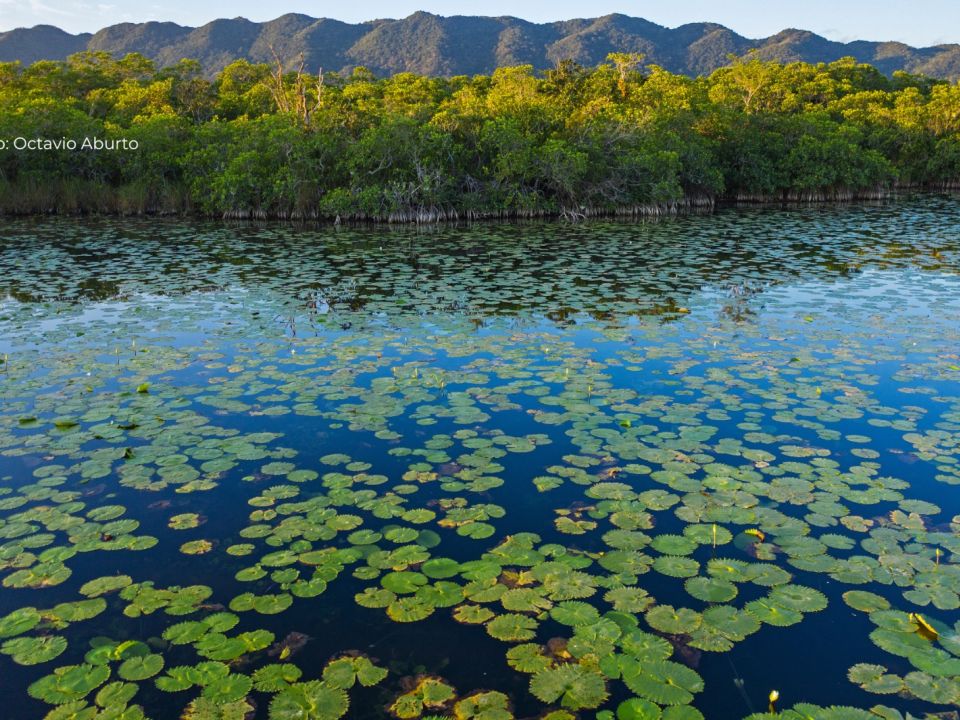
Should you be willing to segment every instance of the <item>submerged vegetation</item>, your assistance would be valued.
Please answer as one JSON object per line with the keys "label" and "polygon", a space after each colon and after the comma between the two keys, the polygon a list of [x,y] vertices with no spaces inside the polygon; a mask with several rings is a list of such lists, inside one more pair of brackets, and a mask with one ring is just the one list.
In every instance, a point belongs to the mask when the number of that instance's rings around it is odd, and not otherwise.
{"label": "submerged vegetation", "polygon": [[932,198],[908,205],[743,213],[642,224],[536,224],[431,229],[424,240],[412,229],[226,228],[150,220],[11,221],[0,247],[0,561],[0,665],[6,707],[17,717],[53,720],[337,720],[344,717],[409,720],[735,720],[889,720],[952,716],[960,706],[960,443],[960,250],[956,204]]}
{"label": "submerged vegetation", "polygon": [[591,70],[566,61],[538,77],[529,66],[500,68],[490,76],[431,78],[404,73],[380,80],[361,67],[345,77],[331,72],[314,77],[237,60],[209,81],[192,60],[158,70],[142,56],[85,52],[64,61],[0,65],[0,213],[190,213],[210,216],[399,220],[516,216],[660,213],[693,207],[710,207],[717,201],[823,200],[881,196],[898,187],[950,187],[960,182],[960,86],[898,71],[891,79],[871,67],[847,59],[827,64],[777,64],[744,57],[704,78],[689,78],[643,64],[641,56],[618,53]]}

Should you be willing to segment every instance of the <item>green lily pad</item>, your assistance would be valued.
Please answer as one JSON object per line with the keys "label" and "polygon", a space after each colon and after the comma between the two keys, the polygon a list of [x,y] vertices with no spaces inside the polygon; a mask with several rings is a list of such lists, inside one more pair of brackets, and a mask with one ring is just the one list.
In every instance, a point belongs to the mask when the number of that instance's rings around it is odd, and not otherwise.
{"label": "green lily pad", "polygon": [[705,602],[714,603],[723,603],[732,600],[738,593],[737,586],[728,580],[712,577],[694,577],[687,580],[684,585],[687,592],[695,598]]}
{"label": "green lily pad", "polygon": [[231,702],[220,703],[203,696],[194,699],[186,707],[182,716],[182,720],[241,720],[250,716],[256,709],[250,701],[243,699]]}
{"label": "green lily pad", "polygon": [[43,677],[31,684],[28,688],[28,694],[32,697],[50,704],[61,704],[84,698],[91,692],[102,685],[110,677],[110,670],[109,666],[81,664],[59,667],[51,674]]}
{"label": "green lily pad", "polygon": [[427,577],[433,579],[447,579],[460,573],[460,564],[452,559],[446,558],[432,558],[424,563],[421,567],[421,572]]}
{"label": "green lily pad", "polygon": [[527,644],[518,645],[511,647],[507,652],[507,661],[510,666],[519,672],[530,673],[537,673],[552,666],[552,660],[543,654],[541,646],[534,643],[525,643]]}
{"label": "green lily pad", "polygon": [[510,642],[520,642],[529,640],[533,638],[538,624],[536,620],[523,614],[509,613],[497,617],[487,622],[486,627],[488,634],[499,640]]}
{"label": "green lily pad", "polygon": [[262,692],[275,693],[298,681],[302,675],[302,670],[295,665],[288,663],[282,663],[263,666],[255,671],[252,677],[254,688]]}
{"label": "green lily pad", "polygon": [[780,627],[786,627],[800,622],[804,618],[800,612],[785,607],[768,600],[757,600],[749,603],[744,607],[745,611],[763,623]]}
{"label": "green lily pad", "polygon": [[871,613],[880,610],[886,610],[890,608],[890,603],[883,597],[870,592],[857,590],[852,590],[844,593],[843,598],[847,605],[854,609],[862,612]]}
{"label": "green lily pad", "polygon": [[631,664],[623,668],[623,679],[628,688],[643,699],[647,699],[660,705],[684,705],[693,701],[694,695],[703,689],[703,681],[697,673],[689,668],[671,661],[665,660],[644,664]]}
{"label": "green lily pad", "polygon": [[166,673],[155,680],[155,684],[158,689],[165,692],[179,692],[190,688],[197,684],[200,684],[200,673],[192,667],[188,666],[180,666],[169,668]]}
{"label": "green lily pad", "polygon": [[591,605],[587,603],[579,601],[564,601],[559,604],[550,611],[552,619],[564,625],[574,626],[573,627],[590,624],[596,622],[600,616],[598,611]]}
{"label": "green lily pad", "polygon": [[768,596],[771,602],[786,608],[802,612],[819,612],[827,607],[827,598],[823,593],[808,587],[797,585],[779,585],[771,590]]}
{"label": "green lily pad", "polygon": [[524,588],[512,588],[503,593],[499,599],[505,610],[516,612],[538,612],[544,610],[548,610],[553,606],[553,602],[542,594],[542,589]]}
{"label": "green lily pad", "polygon": [[654,570],[664,575],[679,578],[686,578],[695,576],[699,572],[700,564],[695,560],[691,558],[673,555],[663,555],[655,559],[652,566]]}
{"label": "green lily pad", "polygon": [[922,700],[937,704],[957,704],[960,700],[960,681],[954,678],[935,677],[926,673],[914,671],[904,676],[904,685],[909,693]]}
{"label": "green lily pad", "polygon": [[184,542],[180,548],[181,552],[188,555],[196,555],[205,554],[211,551],[213,547],[213,543],[211,541],[203,539]]}
{"label": "green lily pad", "polygon": [[132,583],[132,579],[126,575],[117,575],[113,576],[106,576],[89,581],[81,586],[79,591],[82,596],[89,597],[97,597],[121,590]]}
{"label": "green lily pad", "polygon": [[531,677],[530,684],[530,692],[541,701],[548,703],[558,702],[563,707],[573,710],[596,708],[606,700],[608,693],[604,677],[599,673],[578,664],[567,664],[542,670]]}
{"label": "green lily pad", "polygon": [[390,618],[397,622],[416,622],[424,619],[432,615],[435,610],[435,605],[427,599],[415,595],[415,596],[398,598],[387,605],[387,613]]}
{"label": "green lily pad", "polygon": [[21,665],[34,665],[47,662],[61,655],[67,648],[67,640],[60,636],[41,636],[37,637],[19,637],[5,641],[0,648],[0,652],[9,655],[13,661]]}
{"label": "green lily pad", "polygon": [[696,630],[702,622],[702,616],[695,611],[685,608],[676,609],[668,605],[658,605],[649,609],[645,616],[648,624],[656,630],[669,634],[687,634]]}
{"label": "green lily pad", "polygon": [[512,720],[514,716],[510,709],[509,697],[503,693],[495,691],[487,691],[475,693],[458,701],[454,707],[455,716],[463,720]]}
{"label": "green lily pad", "polygon": [[149,655],[133,657],[123,661],[119,667],[117,672],[122,679],[130,681],[141,681],[157,675],[163,669],[164,663],[163,657],[158,654],[151,654]]}
{"label": "green lily pad", "polygon": [[631,698],[619,704],[616,713],[616,720],[660,720],[662,711],[659,706],[647,700],[639,698]]}
{"label": "green lily pad", "polygon": [[696,541],[686,536],[676,535],[660,535],[654,538],[651,544],[651,548],[665,555],[675,555],[679,556],[688,555],[694,552],[698,545]]}
{"label": "green lily pad", "polygon": [[95,697],[95,702],[99,707],[107,709],[112,708],[124,707],[131,701],[138,691],[138,686],[134,683],[115,681],[103,686],[97,693]]}
{"label": "green lily pad", "polygon": [[363,607],[372,608],[386,608],[396,600],[396,594],[388,590],[380,588],[367,588],[362,592],[354,596],[356,602]]}
{"label": "green lily pad", "polygon": [[169,627],[163,632],[162,637],[167,640],[172,644],[177,645],[189,644],[198,640],[211,629],[205,622],[189,621],[181,623],[178,623]]}
{"label": "green lily pad", "polygon": [[384,588],[397,594],[403,594],[414,593],[421,586],[428,582],[427,577],[421,573],[406,571],[390,572],[381,579],[381,583]]}
{"label": "green lily pad", "polygon": [[34,628],[41,621],[41,615],[34,607],[24,607],[13,611],[0,619],[0,638],[8,638],[28,632]]}
{"label": "green lily pad", "polygon": [[881,666],[861,663],[853,666],[848,672],[848,678],[866,691],[879,694],[892,694],[902,692],[905,682],[899,676],[887,673],[885,667]]}
{"label": "green lily pad", "polygon": [[168,521],[168,527],[175,530],[184,530],[198,527],[201,523],[201,516],[196,513],[183,513],[171,517]]}
{"label": "green lily pad", "polygon": [[328,685],[346,690],[351,688],[357,682],[366,687],[372,686],[377,684],[387,677],[388,671],[373,664],[368,657],[360,656],[356,657],[346,657],[331,661],[323,670],[323,681]]}
{"label": "green lily pad", "polygon": [[455,689],[440,678],[428,676],[421,677],[413,689],[401,695],[390,705],[389,710],[391,714],[400,719],[407,719],[420,718],[426,709],[442,707],[456,697]]}
{"label": "green lily pad", "polygon": [[219,678],[207,684],[203,690],[203,697],[219,705],[235,702],[245,698],[252,688],[253,684],[251,678],[242,674],[232,673],[224,677]]}
{"label": "green lily pad", "polygon": [[606,592],[603,599],[612,604],[615,610],[622,612],[635,613],[640,613],[647,609],[655,600],[644,589],[635,587],[617,587]]}
{"label": "green lily pad", "polygon": [[107,603],[105,599],[99,597],[86,600],[81,600],[58,604],[48,613],[60,620],[68,622],[77,622],[93,618],[104,612],[107,607]]}
{"label": "green lily pad", "polygon": [[457,622],[468,624],[482,624],[493,618],[495,614],[490,610],[480,605],[470,604],[459,605],[454,611],[453,616]]}
{"label": "green lily pad", "polygon": [[330,686],[320,681],[311,681],[291,685],[277,693],[270,703],[269,711],[271,720],[337,720],[347,714],[349,706],[349,698],[344,690]]}

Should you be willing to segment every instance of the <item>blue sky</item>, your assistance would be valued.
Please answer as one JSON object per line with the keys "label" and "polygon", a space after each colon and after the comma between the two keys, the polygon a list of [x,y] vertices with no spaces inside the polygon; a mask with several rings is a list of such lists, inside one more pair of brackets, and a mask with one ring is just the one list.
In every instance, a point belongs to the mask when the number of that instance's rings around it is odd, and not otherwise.
{"label": "blue sky", "polygon": [[287,0],[268,2],[249,0],[215,0],[200,3],[195,0],[174,0],[160,4],[145,0],[0,0],[0,31],[38,24],[53,24],[73,32],[93,31],[111,23],[166,19],[185,25],[199,25],[216,18],[243,16],[260,22],[290,11],[354,22],[383,17],[403,17],[420,9],[444,15],[464,14],[513,15],[536,21],[599,16],[613,11],[641,17],[672,27],[685,23],[708,20],[721,23],[748,37],[767,36],[787,27],[809,29],[835,40],[867,39],[874,40],[899,40],[916,46],[960,41],[960,2],[956,0],[644,0],[639,1],[591,0],[487,0],[483,4],[432,0],[370,0],[354,3]]}

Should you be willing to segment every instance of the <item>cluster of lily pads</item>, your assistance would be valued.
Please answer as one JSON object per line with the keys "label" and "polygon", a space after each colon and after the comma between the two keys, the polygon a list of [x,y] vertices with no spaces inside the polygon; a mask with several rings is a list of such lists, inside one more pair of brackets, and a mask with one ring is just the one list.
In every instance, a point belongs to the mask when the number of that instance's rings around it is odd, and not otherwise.
{"label": "cluster of lily pads", "polygon": [[[353,712],[399,718],[689,720],[717,716],[705,678],[711,663],[772,626],[801,633],[807,615],[850,607],[873,627],[849,626],[849,679],[863,707],[834,706],[827,689],[790,700],[752,717],[895,719],[960,706],[960,570],[960,512],[945,489],[960,482],[960,281],[957,249],[940,236],[944,207],[933,200],[917,208],[851,209],[815,220],[835,237],[786,242],[790,232],[809,236],[807,215],[731,215],[661,224],[450,230],[420,239],[389,236],[373,248],[364,232],[253,230],[160,225],[164,244],[115,224],[22,225],[0,249],[0,273],[9,296],[0,302],[4,357],[0,384],[0,673],[15,667],[26,715],[62,720],[219,719],[336,720]],[[420,650],[381,643],[377,658],[322,637],[326,622],[445,625],[456,639],[446,653],[453,673],[401,659]],[[489,677],[471,668],[470,643],[499,643],[502,662]],[[923,231],[906,250],[896,239],[904,212]],[[140,242],[156,250],[154,264],[118,262],[117,255],[141,253]],[[856,230],[865,221],[877,228],[867,253]],[[294,274],[278,267],[294,249],[300,259]]]}

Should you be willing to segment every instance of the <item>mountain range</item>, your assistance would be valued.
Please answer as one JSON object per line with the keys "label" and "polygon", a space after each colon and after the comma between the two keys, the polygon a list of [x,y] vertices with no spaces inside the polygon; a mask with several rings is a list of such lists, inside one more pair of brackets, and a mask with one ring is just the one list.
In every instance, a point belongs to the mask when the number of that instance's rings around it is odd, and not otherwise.
{"label": "mountain range", "polygon": [[61,60],[81,50],[104,51],[119,55],[138,51],[164,67],[186,57],[198,60],[210,75],[240,57],[255,62],[273,62],[272,48],[291,66],[302,54],[309,72],[320,69],[346,71],[361,65],[382,76],[406,71],[435,76],[487,73],[500,66],[529,64],[538,69],[550,68],[566,58],[590,67],[603,61],[609,52],[637,52],[645,54],[645,62],[688,75],[704,75],[728,63],[728,54],[741,55],[755,48],[765,60],[828,62],[847,56],[872,64],[888,75],[899,69],[952,80],[960,79],[960,45],[954,43],[919,49],[897,42],[835,42],[805,30],[788,29],[767,38],[748,39],[717,23],[693,23],[670,29],[643,19],[619,14],[538,24],[513,17],[444,17],[420,11],[402,19],[382,19],[355,24],[291,13],[260,24],[243,18],[216,20],[195,29],[170,22],[121,23],[96,32],[74,35],[47,24],[0,33],[0,61]]}

